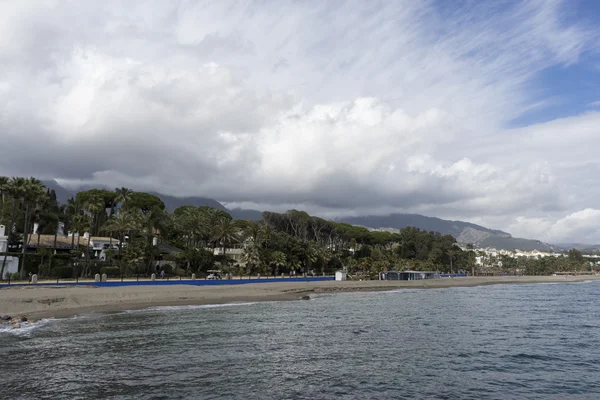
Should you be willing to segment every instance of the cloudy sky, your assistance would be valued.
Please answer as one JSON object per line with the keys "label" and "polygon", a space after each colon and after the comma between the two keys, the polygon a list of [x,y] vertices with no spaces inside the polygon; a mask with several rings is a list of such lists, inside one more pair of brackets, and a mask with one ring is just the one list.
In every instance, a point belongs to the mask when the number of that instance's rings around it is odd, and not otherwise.
{"label": "cloudy sky", "polygon": [[600,242],[600,8],[595,0],[501,1],[159,1],[0,1],[0,174],[54,178],[64,185],[95,183],[159,191],[179,196],[196,195],[215,198],[232,207],[283,210],[295,207],[325,216],[411,212],[475,222],[520,236],[552,241]]}

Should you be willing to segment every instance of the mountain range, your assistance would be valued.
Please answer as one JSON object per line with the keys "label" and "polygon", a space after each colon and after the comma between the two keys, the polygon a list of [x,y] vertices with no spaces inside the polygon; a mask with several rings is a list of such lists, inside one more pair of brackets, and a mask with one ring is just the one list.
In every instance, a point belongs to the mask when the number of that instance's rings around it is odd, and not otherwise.
{"label": "mountain range", "polygon": [[[415,214],[392,214],[384,216],[337,217],[334,221],[365,227],[371,230],[397,232],[404,227],[414,227],[424,230],[437,232],[451,235],[456,238],[459,243],[470,244],[480,248],[491,248],[511,250],[517,249],[527,251],[535,250],[546,251],[561,250],[565,247],[552,245],[536,240],[511,237],[509,233],[499,230],[490,229],[479,225],[467,222],[447,220]],[[202,206],[207,206],[227,211],[231,214],[234,219],[247,220],[261,220],[262,212],[258,210],[242,209],[237,208],[228,209],[215,199],[200,197],[178,197],[155,192],[148,192],[159,197],[164,203],[169,213],[181,206],[188,205],[197,207]],[[96,186],[82,186],[72,193],[53,180],[42,181],[47,188],[55,190],[59,203],[65,203],[79,191],[100,187]],[[583,245],[577,245],[582,249],[587,248]]]}
{"label": "mountain range", "polygon": [[472,244],[476,247],[483,248],[494,248],[498,249],[532,251],[532,250],[547,251],[559,250],[558,246],[545,243],[538,240],[515,238],[510,234],[504,231],[491,229],[468,222],[447,220],[415,214],[391,214],[384,216],[366,216],[341,218],[337,221],[365,227],[374,230],[380,230],[392,232],[397,232],[404,227],[416,227],[425,230],[451,235],[456,238],[459,243],[466,244]]}

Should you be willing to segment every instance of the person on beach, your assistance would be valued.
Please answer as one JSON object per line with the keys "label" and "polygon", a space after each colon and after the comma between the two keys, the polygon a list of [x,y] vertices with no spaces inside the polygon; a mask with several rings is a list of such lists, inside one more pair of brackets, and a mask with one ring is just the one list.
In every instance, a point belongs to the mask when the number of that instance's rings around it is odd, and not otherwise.
{"label": "person on beach", "polygon": [[161,270],[160,275],[161,275],[161,279],[164,279],[165,271],[163,270]]}

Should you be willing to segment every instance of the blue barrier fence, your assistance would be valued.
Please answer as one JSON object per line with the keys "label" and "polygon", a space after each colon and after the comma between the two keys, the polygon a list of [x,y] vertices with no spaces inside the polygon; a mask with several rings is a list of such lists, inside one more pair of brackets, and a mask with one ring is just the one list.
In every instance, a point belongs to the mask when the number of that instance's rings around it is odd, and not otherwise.
{"label": "blue barrier fence", "polygon": [[329,275],[325,277],[315,277],[277,278],[267,278],[219,280],[204,280],[200,279],[194,280],[189,279],[183,280],[128,281],[86,282],[43,282],[36,284],[25,283],[7,284],[0,284],[0,289],[12,287],[33,286],[82,286],[105,287],[136,286],[151,286],[174,285],[186,285],[205,286],[228,285],[241,284],[262,283],[285,282],[308,282],[331,281],[336,278]]}
{"label": "blue barrier fence", "polygon": [[[472,276],[469,274],[442,274],[444,273],[440,274],[440,277],[465,277]],[[512,277],[521,276],[526,276],[523,274],[511,274],[506,273],[497,275],[498,276]]]}

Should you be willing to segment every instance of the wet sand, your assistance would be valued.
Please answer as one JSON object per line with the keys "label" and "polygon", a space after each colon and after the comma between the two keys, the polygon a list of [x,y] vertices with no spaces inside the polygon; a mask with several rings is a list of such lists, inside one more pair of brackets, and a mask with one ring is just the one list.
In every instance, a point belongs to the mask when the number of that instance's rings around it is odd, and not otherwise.
{"label": "wet sand", "polygon": [[31,319],[67,317],[92,312],[113,312],[159,306],[218,304],[240,302],[295,300],[313,294],[339,292],[392,290],[402,288],[424,289],[431,288],[463,287],[498,284],[521,284],[544,283],[577,282],[592,280],[600,280],[600,276],[529,276],[525,277],[480,277],[450,278],[416,281],[333,281],[311,282],[284,282],[205,286],[178,285],[109,287],[42,287],[17,287],[0,289],[0,315],[20,316],[24,315]]}

